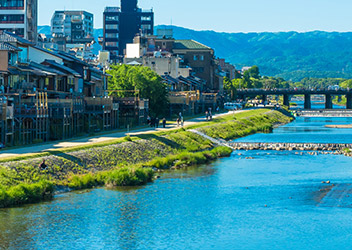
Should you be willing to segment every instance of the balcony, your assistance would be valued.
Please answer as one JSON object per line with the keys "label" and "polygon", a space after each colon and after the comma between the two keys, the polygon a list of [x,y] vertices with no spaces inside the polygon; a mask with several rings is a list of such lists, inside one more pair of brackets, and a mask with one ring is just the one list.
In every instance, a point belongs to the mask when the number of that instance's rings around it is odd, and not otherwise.
{"label": "balcony", "polygon": [[24,6],[0,6],[0,10],[24,10]]}
{"label": "balcony", "polygon": [[24,24],[24,20],[18,21],[8,21],[0,20],[0,24]]}
{"label": "balcony", "polygon": [[90,97],[86,97],[84,98],[85,108],[85,112],[90,113],[99,113],[108,112],[113,110],[119,107],[114,106],[113,101],[114,100],[110,97],[96,97],[98,98]]}

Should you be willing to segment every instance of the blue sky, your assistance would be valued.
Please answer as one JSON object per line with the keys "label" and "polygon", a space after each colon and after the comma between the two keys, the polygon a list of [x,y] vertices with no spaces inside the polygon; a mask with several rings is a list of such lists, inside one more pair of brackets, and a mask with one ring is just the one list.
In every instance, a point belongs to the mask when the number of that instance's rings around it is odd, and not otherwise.
{"label": "blue sky", "polygon": [[[351,16],[352,4],[352,0],[240,0],[218,0],[214,1],[206,0],[139,0],[139,6],[143,8],[153,8],[155,13],[155,24],[170,24],[198,30],[213,30],[221,32],[258,32],[297,31],[302,32],[315,30],[334,31],[352,31],[352,20]],[[39,25],[50,24],[50,20],[52,15],[55,10],[70,9],[82,9],[91,12],[95,15],[95,28],[102,28],[102,14],[105,6],[119,6],[120,0],[39,0]]]}

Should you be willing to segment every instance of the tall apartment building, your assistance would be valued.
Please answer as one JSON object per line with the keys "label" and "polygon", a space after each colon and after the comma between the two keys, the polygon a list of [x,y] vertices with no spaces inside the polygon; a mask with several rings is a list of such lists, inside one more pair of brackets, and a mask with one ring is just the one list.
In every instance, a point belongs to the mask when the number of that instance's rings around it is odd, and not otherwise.
{"label": "tall apartment building", "polygon": [[106,7],[104,14],[104,27],[103,46],[103,50],[109,51],[111,56],[111,60],[117,60],[119,56],[122,57],[128,43],[132,43],[135,36],[140,33],[144,35],[152,35],[154,31],[154,15],[153,10],[143,10],[137,7],[137,0],[121,0],[121,8],[117,7]]}
{"label": "tall apartment building", "polygon": [[38,5],[38,0],[0,0],[0,30],[5,30],[14,33],[19,36],[23,37],[28,40],[32,42],[36,43],[38,34],[37,35]]}
{"label": "tall apartment building", "polygon": [[66,41],[74,43],[79,42],[87,38],[93,38],[94,30],[93,22],[94,18],[93,14],[85,11],[55,11],[52,17],[51,22],[51,32],[53,37],[65,37]]}

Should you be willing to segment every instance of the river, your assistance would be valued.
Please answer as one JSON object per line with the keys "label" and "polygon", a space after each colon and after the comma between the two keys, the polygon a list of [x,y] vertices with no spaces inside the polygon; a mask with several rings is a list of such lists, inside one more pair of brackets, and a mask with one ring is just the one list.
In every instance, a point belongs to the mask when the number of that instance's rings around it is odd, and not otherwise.
{"label": "river", "polygon": [[[352,233],[352,159],[344,156],[298,154],[294,152],[242,151],[233,153],[232,157],[221,159],[212,164],[166,173],[153,183],[141,188],[125,188],[114,190],[102,188],[88,191],[68,193],[57,195],[53,201],[21,207],[0,210],[0,249],[245,249],[350,249]],[[272,141],[347,142],[352,143],[351,130],[325,129],[324,124],[345,124],[352,123],[352,118],[299,118],[294,123],[275,129],[273,134],[257,134],[240,140],[247,141]],[[330,180],[330,184],[321,183]]]}

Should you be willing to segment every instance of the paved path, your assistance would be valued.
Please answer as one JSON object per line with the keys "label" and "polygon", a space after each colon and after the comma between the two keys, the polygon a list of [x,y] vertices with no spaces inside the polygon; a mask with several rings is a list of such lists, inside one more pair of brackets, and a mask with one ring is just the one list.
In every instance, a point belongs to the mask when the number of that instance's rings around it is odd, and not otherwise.
{"label": "paved path", "polygon": [[[102,135],[86,137],[77,139],[73,139],[65,141],[55,142],[43,144],[39,144],[34,146],[29,146],[20,148],[4,150],[0,150],[0,158],[6,158],[27,155],[25,154],[41,153],[39,152],[53,151],[64,148],[80,146],[110,141],[115,139],[122,138],[126,136],[126,131],[120,132],[114,132]],[[151,133],[156,131],[171,130],[178,128],[175,122],[174,124],[168,125],[166,129],[158,128],[160,129],[146,128],[131,130],[130,134],[131,136],[135,135]],[[205,122],[205,117],[200,117],[185,121],[184,126],[188,126],[196,124],[200,122]],[[235,113],[233,112],[228,112],[215,115],[212,117],[215,118]],[[242,112],[242,110],[236,111],[236,113]]]}

